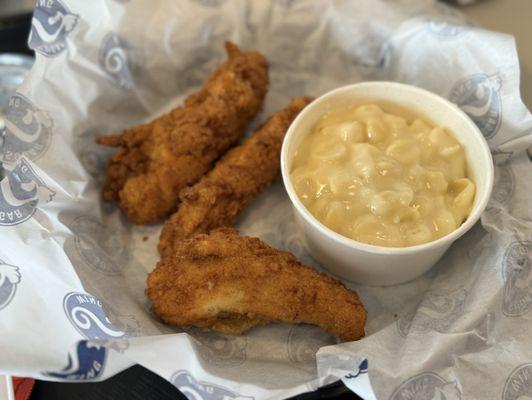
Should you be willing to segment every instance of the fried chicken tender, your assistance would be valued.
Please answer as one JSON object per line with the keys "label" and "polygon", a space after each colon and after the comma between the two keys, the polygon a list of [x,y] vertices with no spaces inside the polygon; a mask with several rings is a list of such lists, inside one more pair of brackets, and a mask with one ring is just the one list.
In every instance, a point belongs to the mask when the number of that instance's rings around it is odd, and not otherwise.
{"label": "fried chicken tender", "polygon": [[181,192],[181,202],[178,209],[165,224],[160,237],[158,248],[160,253],[163,257],[172,254],[177,243],[186,237],[196,233],[206,233],[212,229],[231,225],[251,201],[266,187],[278,177],[280,169],[280,152],[284,135],[296,115],[313,99],[301,97],[292,100],[288,107],[277,112],[255,131],[253,135],[241,145],[230,150],[216,165],[211,171],[192,187],[185,189]]}
{"label": "fried chicken tender", "polygon": [[218,67],[200,90],[187,98],[184,105],[146,124],[126,129],[122,134],[99,137],[96,141],[100,144],[120,148],[109,160],[107,172],[107,182],[102,193],[105,199],[118,202],[130,220],[138,225],[158,221],[175,211],[179,201],[179,193],[183,188],[196,182],[211,169],[214,162],[241,138],[248,123],[261,110],[268,86],[268,67],[266,58],[258,52],[242,52],[233,43],[225,43],[228,60]]}
{"label": "fried chicken tender", "polygon": [[207,327],[224,333],[239,334],[257,325],[274,322],[314,324],[344,340],[355,340],[363,338],[366,312],[356,293],[349,290],[338,280],[299,263],[292,254],[275,249],[256,238],[238,236],[236,230],[229,228],[219,228],[208,234],[196,234],[178,243],[172,256],[162,259],[148,276],[146,293],[152,304],[152,310],[163,322],[181,326]]}

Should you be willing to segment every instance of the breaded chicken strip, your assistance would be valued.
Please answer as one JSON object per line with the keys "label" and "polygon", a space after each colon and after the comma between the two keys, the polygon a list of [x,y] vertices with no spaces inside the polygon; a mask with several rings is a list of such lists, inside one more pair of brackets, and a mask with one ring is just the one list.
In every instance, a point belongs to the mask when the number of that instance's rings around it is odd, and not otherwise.
{"label": "breaded chicken strip", "polygon": [[310,98],[294,98],[288,107],[277,112],[256,130],[254,134],[241,145],[232,149],[220,160],[216,164],[215,168],[211,171],[192,187],[183,190],[180,196],[181,202],[178,209],[165,224],[161,234],[158,249],[162,256],[171,255],[178,242],[186,237],[195,233],[206,233],[212,229],[231,225],[237,217],[256,196],[260,192],[278,177],[280,169],[280,152],[284,136],[291,123],[296,116],[311,100]]}
{"label": "breaded chicken strip", "polygon": [[344,340],[356,340],[363,337],[366,317],[366,311],[355,293],[349,290],[338,280],[325,275],[298,262],[292,254],[274,249],[257,238],[239,236],[235,230],[228,228],[214,230],[209,234],[197,234],[178,243],[172,256],[162,259],[148,276],[146,293],[152,303],[152,311],[164,322],[180,326],[191,326],[206,327],[229,334],[239,334],[256,325],[274,322],[314,324]]}
{"label": "breaded chicken strip", "polygon": [[107,183],[103,191],[104,199],[118,201],[132,223],[141,224],[159,221],[175,210],[179,201],[179,193],[184,187],[193,184],[212,168],[212,163],[238,141],[243,134],[246,126],[261,109],[268,85],[268,65],[264,56],[256,52],[241,52],[234,44],[225,43],[229,59],[218,67],[200,90],[187,98],[183,107],[179,107],[147,124],[127,129],[122,134],[99,137],[97,143],[120,148],[109,161],[107,173]]}

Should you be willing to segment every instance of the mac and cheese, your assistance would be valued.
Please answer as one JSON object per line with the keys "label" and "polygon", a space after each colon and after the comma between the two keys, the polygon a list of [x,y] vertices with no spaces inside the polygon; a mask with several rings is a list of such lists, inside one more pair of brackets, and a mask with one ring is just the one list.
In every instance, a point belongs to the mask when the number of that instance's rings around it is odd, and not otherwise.
{"label": "mac and cheese", "polygon": [[358,241],[375,245],[391,247],[405,247],[433,241],[455,230],[467,217],[470,212],[475,194],[475,185],[468,179],[464,149],[443,127],[433,127],[419,118],[410,123],[403,117],[385,112],[378,105],[368,104],[357,107],[351,107],[324,115],[318,122],[308,136],[304,138],[294,157],[291,176],[296,192],[303,203],[316,218],[332,230]]}

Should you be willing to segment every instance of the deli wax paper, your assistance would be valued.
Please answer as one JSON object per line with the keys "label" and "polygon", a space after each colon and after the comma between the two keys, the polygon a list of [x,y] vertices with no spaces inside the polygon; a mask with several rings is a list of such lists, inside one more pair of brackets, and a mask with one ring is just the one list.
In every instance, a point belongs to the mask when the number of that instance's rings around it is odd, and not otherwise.
{"label": "deli wax paper", "polygon": [[[519,98],[519,62],[513,37],[479,28],[448,7],[430,0],[360,0],[356,1],[136,0],[37,0],[28,44],[37,52],[34,68],[10,100],[2,149],[3,179],[0,184],[0,373],[60,381],[103,380],[138,362],[171,382],[190,399],[282,399],[340,379],[364,399],[510,399],[532,398],[532,342],[529,335],[532,317],[532,237],[531,198],[532,164],[524,151],[532,142],[532,116]],[[368,310],[367,337],[357,342],[342,343],[313,326],[276,324],[260,327],[236,337],[193,328],[179,329],[159,323],[150,312],[144,292],[146,275],[158,262],[156,247],[161,226],[133,226],[116,206],[101,200],[107,158],[114,152],[95,144],[96,137],[144,122],[180,104],[224,60],[223,41],[232,40],[244,49],[262,51],[270,61],[270,88],[263,112],[255,119],[255,126],[296,95],[318,96],[338,86],[369,80],[394,80],[420,86],[452,100],[474,120],[490,144],[496,165],[494,194],[479,224],[454,244],[433,270],[413,282],[383,289],[345,283],[357,291]],[[264,192],[246,211],[237,224],[242,234],[260,237],[273,246],[293,252],[301,261],[320,268],[309,255],[295,226],[288,197],[279,181]]]}

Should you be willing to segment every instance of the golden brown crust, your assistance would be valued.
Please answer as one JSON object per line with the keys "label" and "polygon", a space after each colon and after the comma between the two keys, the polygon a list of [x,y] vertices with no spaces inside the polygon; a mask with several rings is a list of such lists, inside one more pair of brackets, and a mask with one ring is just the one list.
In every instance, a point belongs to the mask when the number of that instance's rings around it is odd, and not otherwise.
{"label": "golden brown crust", "polygon": [[289,106],[277,112],[256,130],[254,134],[241,145],[230,150],[216,165],[211,171],[192,187],[183,190],[178,211],[167,220],[162,231],[158,248],[162,256],[171,255],[176,244],[187,236],[197,233],[204,233],[219,227],[231,225],[237,217],[256,196],[260,192],[278,177],[280,169],[280,152],[284,135],[296,115],[313,99],[301,97],[292,100]]}
{"label": "golden brown crust", "polygon": [[132,222],[141,224],[159,221],[175,210],[179,201],[178,195],[183,188],[194,183],[210,170],[214,161],[239,140],[249,122],[261,109],[268,85],[267,59],[258,52],[241,52],[234,44],[225,43],[229,59],[216,69],[200,90],[187,98],[183,107],[179,107],[147,124],[127,129],[121,134],[101,137],[96,141],[101,144],[121,148],[109,160],[106,185],[102,193],[106,199],[118,202]]}
{"label": "golden brown crust", "polygon": [[173,256],[164,258],[148,276],[146,293],[152,303],[152,311],[164,322],[180,326],[199,326],[233,334],[239,334],[258,324],[275,322],[315,324],[345,340],[356,340],[363,337],[366,317],[366,311],[355,293],[347,289],[340,281],[299,263],[292,254],[274,249],[257,238],[239,236],[235,230],[228,228],[214,230],[209,234],[197,234],[176,244]]}

